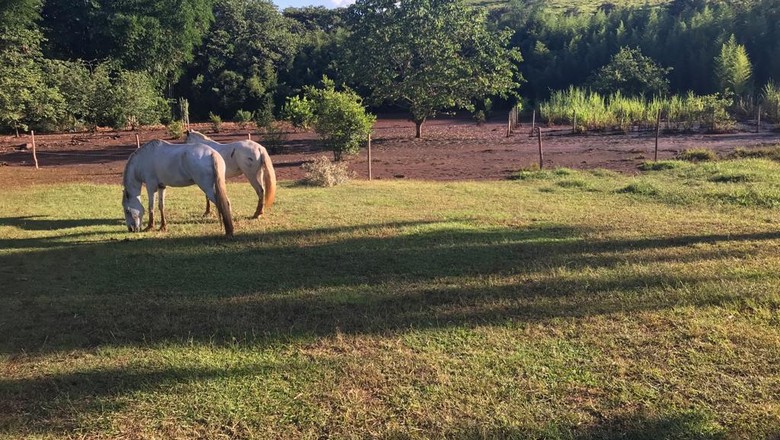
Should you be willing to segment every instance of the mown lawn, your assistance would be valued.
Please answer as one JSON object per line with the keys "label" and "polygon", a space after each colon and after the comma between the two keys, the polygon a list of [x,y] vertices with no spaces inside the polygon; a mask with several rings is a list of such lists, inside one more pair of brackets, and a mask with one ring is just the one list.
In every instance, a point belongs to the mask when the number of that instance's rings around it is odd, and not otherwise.
{"label": "mown lawn", "polygon": [[356,182],[326,190],[284,183],[267,219],[248,221],[256,200],[248,184],[231,184],[229,190],[238,219],[236,239],[223,239],[216,218],[201,219],[202,196],[193,188],[168,191],[169,233],[128,234],[122,222],[119,186],[74,185],[3,188],[0,212],[0,435],[9,438],[556,438],[625,438],[766,439],[780,434],[780,165],[762,159],[699,165],[672,162],[634,178],[603,171],[579,172],[564,170],[519,173],[518,180],[492,183]]}

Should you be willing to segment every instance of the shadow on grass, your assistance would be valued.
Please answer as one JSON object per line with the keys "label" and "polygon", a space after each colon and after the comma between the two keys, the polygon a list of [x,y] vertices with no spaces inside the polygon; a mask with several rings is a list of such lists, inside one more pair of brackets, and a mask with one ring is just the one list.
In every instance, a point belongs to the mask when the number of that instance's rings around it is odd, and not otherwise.
{"label": "shadow on grass", "polygon": [[[666,439],[715,440],[728,438],[726,434],[708,415],[694,411],[687,411],[678,413],[658,415],[639,412],[616,415],[610,418],[605,418],[591,425],[567,426],[563,423],[550,425],[547,431],[525,430],[514,428],[502,428],[486,429],[482,427],[465,428],[460,432],[447,435],[447,438],[461,440],[538,438],[549,439],[596,440],[651,440]],[[395,437],[391,436],[387,440],[408,438],[402,434]]]}
{"label": "shadow on grass", "polygon": [[[221,345],[238,344],[263,345],[337,334],[389,334],[413,328],[443,328],[523,321],[528,322],[663,309],[680,305],[709,306],[737,299],[738,293],[725,290],[699,295],[686,295],[691,289],[676,289],[727,279],[723,273],[652,273],[622,269],[627,265],[731,259],[748,256],[746,248],[718,246],[720,242],[780,240],[780,232],[733,235],[708,235],[656,238],[595,240],[588,235],[594,231],[557,225],[485,230],[443,229],[434,223],[411,222],[245,235],[232,240],[213,238],[158,238],[52,247],[50,239],[25,239],[22,246],[13,245],[20,240],[5,240],[10,248],[25,251],[0,254],[0,272],[5,282],[0,294],[0,353],[13,358],[101,346],[139,346],[191,342]],[[95,371],[45,378],[0,380],[0,431],[27,432],[34,418],[37,432],[67,432],[76,414],[119,409],[90,407],[132,392],[245,372],[228,370],[173,370],[163,371]],[[638,436],[644,432],[681,434],[678,438],[718,438],[687,436],[686,420],[663,419],[616,420],[583,432],[581,438],[658,438]]]}
{"label": "shadow on grass", "polygon": [[[40,245],[41,249],[0,255],[0,274],[5,279],[0,314],[4,336],[0,341],[0,354],[44,353],[106,345],[142,345],[193,340],[214,343],[238,340],[256,344],[343,332],[360,333],[383,333],[415,328],[473,325],[519,320],[533,320],[658,309],[681,304],[707,305],[731,299],[728,293],[711,293],[698,297],[681,297],[682,293],[648,297],[646,291],[724,280],[723,273],[653,273],[625,269],[626,265],[651,265],[667,261],[678,263],[748,257],[749,247],[722,247],[717,242],[780,240],[780,232],[734,235],[708,235],[650,239],[587,240],[585,230],[554,225],[516,229],[475,230],[435,229],[424,223],[395,223],[334,229],[291,231],[241,236],[235,240],[191,238],[129,240],[50,247],[51,239],[25,239],[22,248]],[[383,237],[380,231],[394,229],[397,235]],[[498,283],[488,282],[493,277],[511,280]],[[6,240],[14,250],[14,240]]]}
{"label": "shadow on grass", "polygon": [[[95,226],[113,226],[121,224],[121,219],[113,218],[91,219],[54,219],[44,216],[24,216],[22,217],[0,217],[0,226],[6,226],[15,227],[23,230],[32,231],[60,230],[65,229]],[[7,245],[12,245],[15,240],[3,240]]]}

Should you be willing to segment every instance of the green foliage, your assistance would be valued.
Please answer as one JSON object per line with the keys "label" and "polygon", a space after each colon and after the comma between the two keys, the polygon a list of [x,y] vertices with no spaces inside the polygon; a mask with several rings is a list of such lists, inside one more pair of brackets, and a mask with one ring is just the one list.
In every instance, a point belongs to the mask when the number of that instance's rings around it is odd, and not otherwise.
{"label": "green foliage", "polygon": [[183,122],[179,120],[173,120],[166,126],[166,130],[170,138],[175,139],[179,139],[183,137],[185,132],[185,127]]}
{"label": "green foliage", "polygon": [[305,92],[311,103],[313,116],[312,125],[315,131],[321,136],[328,148],[332,150],[336,161],[342,160],[343,155],[357,154],[361,144],[366,141],[376,120],[375,116],[366,112],[360,96],[349,88],[340,91],[336,91],[334,82],[323,77],[323,88],[306,87]]}
{"label": "green foliage", "polygon": [[619,92],[629,97],[642,96],[665,95],[668,91],[668,82],[666,75],[673,69],[660,67],[654,60],[643,55],[639,49],[622,47],[611,59],[609,63],[592,74],[588,82],[592,90],[605,94]]}
{"label": "green foliage", "polygon": [[345,183],[349,180],[351,175],[345,162],[331,162],[327,157],[323,156],[301,165],[305,172],[304,183],[314,186],[331,187]]}
{"label": "green foliage", "polygon": [[31,125],[58,119],[62,103],[62,97],[57,90],[48,85],[44,78],[42,55],[40,49],[42,36],[35,23],[38,18],[39,0],[9,0],[0,4],[0,125],[4,128],[13,130],[17,133],[28,129]]}
{"label": "green foliage", "polygon": [[212,130],[213,132],[217,133],[221,132],[222,124],[222,119],[219,115],[212,113],[214,112],[209,112],[209,113],[208,117],[211,124]]}
{"label": "green foliage", "polygon": [[417,137],[421,137],[421,127],[424,121],[441,109],[454,108],[473,109],[473,101],[493,95],[509,96],[519,85],[520,78],[517,72],[517,65],[521,59],[519,51],[507,48],[510,32],[492,32],[488,27],[484,11],[467,5],[459,0],[358,0],[350,9],[349,21],[353,31],[348,40],[345,67],[357,83],[372,90],[373,101],[392,103],[407,109],[417,126]]}
{"label": "green foliage", "polygon": [[762,89],[761,94],[762,113],[766,114],[770,120],[776,123],[780,121],[780,87],[773,81],[766,83]]}
{"label": "green foliage", "polygon": [[215,22],[206,34],[202,45],[182,82],[183,87],[190,98],[193,115],[204,117],[209,110],[225,115],[232,115],[239,109],[256,109],[256,116],[265,118],[257,124],[263,127],[273,120],[273,96],[277,90],[279,70],[287,66],[292,62],[299,44],[298,37],[292,32],[293,21],[282,16],[275,6],[269,0],[225,0],[214,3]]}
{"label": "green foliage", "polygon": [[679,160],[696,162],[705,161],[714,161],[718,159],[717,154],[713,150],[705,148],[693,148],[691,149],[686,149],[682,151],[677,155],[677,159]]}
{"label": "green foliage", "polygon": [[44,4],[42,26],[48,41],[46,49],[48,57],[63,59],[106,60],[118,63],[123,70],[143,71],[151,77],[155,85],[160,87],[178,79],[184,66],[193,59],[193,50],[199,45],[213,18],[212,11],[213,0],[167,0],[157,1],[135,0],[92,0],[75,3],[71,0],[46,0]]}
{"label": "green foliage", "polygon": [[722,131],[732,129],[734,122],[728,111],[732,101],[717,94],[698,96],[690,92],[684,96],[673,96],[666,98],[654,98],[648,101],[643,97],[625,97],[619,91],[608,96],[571,86],[566,90],[554,91],[549,99],[539,105],[541,116],[551,124],[565,123],[572,124],[576,114],[578,131],[599,130],[618,128],[625,131],[634,126],[654,127],[659,110],[665,120],[666,127],[670,129],[689,130],[700,128],[712,131]]}
{"label": "green foliage", "polygon": [[731,93],[741,96],[747,94],[750,88],[750,81],[752,74],[752,65],[747,55],[745,47],[737,43],[734,35],[732,34],[727,42],[722,45],[720,53],[714,60],[716,77],[722,93]]}
{"label": "green foliage", "polygon": [[301,97],[297,96],[288,97],[282,111],[284,119],[290,122],[294,127],[302,129],[308,129],[314,120],[314,103],[305,96]]}
{"label": "green foliage", "polygon": [[240,109],[236,111],[236,113],[233,119],[236,124],[242,129],[246,128],[247,125],[252,121],[254,116],[253,112]]}
{"label": "green foliage", "polygon": [[749,149],[741,148],[736,148],[733,152],[730,157],[739,159],[742,158],[761,158],[768,159],[776,161],[780,161],[780,146],[774,146],[776,147],[766,148]]}

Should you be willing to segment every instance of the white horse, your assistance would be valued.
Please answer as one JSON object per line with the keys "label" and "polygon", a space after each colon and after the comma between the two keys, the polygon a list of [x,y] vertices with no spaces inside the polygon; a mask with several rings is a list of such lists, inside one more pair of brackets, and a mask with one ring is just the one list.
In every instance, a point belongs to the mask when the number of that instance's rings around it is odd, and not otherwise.
{"label": "white horse", "polygon": [[[185,143],[204,143],[219,152],[226,164],[226,177],[234,177],[243,173],[255,190],[258,197],[258,202],[256,210],[252,217],[256,219],[264,213],[264,208],[272,205],[275,198],[276,186],[276,175],[271,159],[265,147],[254,141],[246,140],[223,144],[215,141],[196,131],[189,131]],[[209,200],[207,198],[205,215],[210,212]]]}
{"label": "white horse", "polygon": [[144,232],[154,227],[154,207],[155,193],[159,191],[159,207],[161,218],[161,230],[166,230],[166,222],[164,210],[164,193],[167,186],[178,187],[197,184],[209,200],[213,201],[218,209],[220,218],[227,236],[232,236],[234,228],[225,182],[225,163],[220,154],[205,144],[172,144],[165,141],[157,140],[147,143],[131,154],[125,167],[123,177],[123,205],[128,231],[139,232],[143,221],[144,209],[141,202],[141,192],[142,184],[146,185],[148,196],[149,220]]}

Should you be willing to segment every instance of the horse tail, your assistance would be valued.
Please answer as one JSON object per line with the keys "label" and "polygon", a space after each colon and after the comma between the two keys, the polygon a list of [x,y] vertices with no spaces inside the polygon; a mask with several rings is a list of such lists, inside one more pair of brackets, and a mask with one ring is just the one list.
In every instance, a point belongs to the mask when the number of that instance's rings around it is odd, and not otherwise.
{"label": "horse tail", "polygon": [[276,175],[270,156],[264,147],[261,151],[262,159],[264,170],[263,176],[264,192],[264,206],[270,208],[275,200],[276,186]]}
{"label": "horse tail", "polygon": [[230,206],[230,202],[227,195],[225,177],[225,165],[224,160],[218,152],[214,151],[212,157],[214,166],[215,188],[215,195],[217,207],[221,221],[224,227],[226,236],[233,236],[234,228],[231,210]]}

